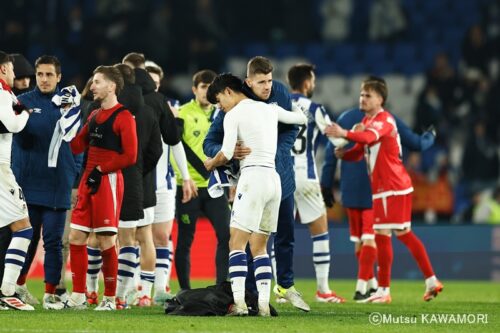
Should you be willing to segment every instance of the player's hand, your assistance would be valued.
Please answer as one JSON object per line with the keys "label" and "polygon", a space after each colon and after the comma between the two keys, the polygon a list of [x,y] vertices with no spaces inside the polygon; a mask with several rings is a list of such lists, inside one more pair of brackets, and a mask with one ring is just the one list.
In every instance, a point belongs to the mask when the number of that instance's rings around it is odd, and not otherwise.
{"label": "player's hand", "polygon": [[325,130],[325,135],[329,137],[338,138],[345,138],[347,135],[347,130],[346,130],[341,127],[336,123],[332,123],[332,124],[326,127]]}
{"label": "player's hand", "polygon": [[335,202],[335,200],[332,189],[331,188],[321,187],[321,190],[322,194],[325,204],[328,208],[332,208]]}
{"label": "player's hand", "polygon": [[245,157],[251,153],[251,149],[247,147],[244,146],[242,141],[238,141],[235,147],[234,153],[233,155],[233,159],[240,160],[244,159]]}
{"label": "player's hand", "polygon": [[212,158],[208,158],[204,161],[204,165],[207,170],[207,171],[211,171],[215,169],[214,165],[213,160]]}
{"label": "player's hand", "polygon": [[98,191],[101,181],[102,177],[102,173],[99,171],[97,167],[94,167],[94,168],[89,175],[86,181],[86,185],[88,186],[90,190],[90,194],[94,194]]}
{"label": "player's hand", "polygon": [[339,159],[342,159],[345,153],[345,149],[343,148],[336,148],[334,152],[336,157]]}
{"label": "player's hand", "polygon": [[183,181],[183,186],[182,184],[183,194],[182,203],[185,203],[189,201],[194,197],[198,195],[196,186],[193,181],[192,179],[186,179],[184,180]]}

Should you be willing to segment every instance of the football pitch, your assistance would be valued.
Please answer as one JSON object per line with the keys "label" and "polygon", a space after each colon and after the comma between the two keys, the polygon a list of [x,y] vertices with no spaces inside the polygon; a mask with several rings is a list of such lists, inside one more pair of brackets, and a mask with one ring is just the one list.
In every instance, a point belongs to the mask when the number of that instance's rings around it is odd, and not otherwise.
{"label": "football pitch", "polygon": [[[232,317],[189,317],[167,316],[161,307],[139,308],[113,312],[95,312],[92,308],[82,311],[69,310],[59,311],[47,311],[38,306],[34,312],[9,311],[0,311],[0,332],[44,332],[48,333],[71,332],[75,333],[92,332],[140,333],[153,332],[169,333],[174,332],[213,332],[217,333],[232,332],[270,333],[279,332],[293,333],[322,332],[452,332],[500,332],[500,283],[477,281],[443,281],[445,289],[436,299],[428,303],[422,301],[424,287],[422,281],[393,281],[391,288],[393,303],[388,305],[358,304],[351,300],[355,281],[335,280],[330,284],[339,294],[349,299],[345,304],[327,304],[314,302],[315,282],[311,280],[298,280],[296,286],[303,294],[305,299],[311,306],[311,312],[305,313],[294,308],[289,304],[275,304],[280,316],[271,318],[249,317],[242,318]],[[41,299],[43,291],[43,281],[31,281],[27,283],[34,295]],[[195,281],[192,286],[201,287],[211,283],[206,281]]]}

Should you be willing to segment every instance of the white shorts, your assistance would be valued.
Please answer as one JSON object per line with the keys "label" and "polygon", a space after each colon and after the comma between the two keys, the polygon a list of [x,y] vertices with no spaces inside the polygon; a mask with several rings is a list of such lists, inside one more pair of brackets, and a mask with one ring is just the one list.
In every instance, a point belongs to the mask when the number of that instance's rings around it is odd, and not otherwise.
{"label": "white shorts", "polygon": [[242,169],[241,174],[239,178],[232,209],[230,227],[236,228],[251,233],[256,233],[269,234],[276,231],[281,197],[281,189],[280,178],[274,168],[260,167],[247,167]]}
{"label": "white shorts", "polygon": [[173,186],[173,189],[167,189],[157,190],[156,193],[157,204],[154,208],[154,223],[161,223],[168,222],[173,220],[175,216],[176,194],[176,186]]}
{"label": "white shorts", "polygon": [[308,224],[313,222],[321,216],[326,213],[326,209],[322,195],[320,186],[318,182],[310,180],[296,180],[296,189],[294,194],[295,206],[300,216],[301,224]]}
{"label": "white shorts", "polygon": [[24,196],[22,191],[16,180],[11,168],[9,164],[0,164],[0,227],[8,226],[12,223],[23,219],[28,218],[28,211]]}
{"label": "white shorts", "polygon": [[124,221],[120,220],[119,223],[119,228],[136,228],[146,226],[152,224],[154,219],[154,207],[151,207],[144,209],[144,218],[139,220],[129,221]]}

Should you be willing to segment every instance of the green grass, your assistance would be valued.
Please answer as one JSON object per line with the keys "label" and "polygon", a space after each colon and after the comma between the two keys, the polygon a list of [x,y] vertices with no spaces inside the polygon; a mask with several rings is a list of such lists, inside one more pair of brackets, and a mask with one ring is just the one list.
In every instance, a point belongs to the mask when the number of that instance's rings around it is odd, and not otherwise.
{"label": "green grass", "polygon": [[[470,282],[444,281],[445,290],[438,298],[428,303],[422,301],[423,285],[422,281],[394,281],[391,287],[393,303],[388,305],[358,304],[352,301],[342,304],[318,304],[313,301],[315,285],[314,280],[298,280],[296,286],[313,308],[309,314],[295,309],[290,304],[276,305],[280,316],[274,318],[194,317],[185,317],[165,316],[161,307],[141,308],[115,312],[77,311],[45,311],[38,305],[35,312],[0,311],[0,332],[112,332],[121,333],[144,332],[160,332],[164,333],[177,332],[214,332],[218,333],[229,332],[273,333],[278,332],[294,333],[317,332],[430,332],[500,332],[500,284],[491,282]],[[488,324],[435,324],[422,322],[422,315],[431,320],[430,314],[487,314]],[[341,295],[351,298],[354,286],[354,281],[336,280],[330,284]],[[369,315],[375,312],[385,314],[386,318],[392,317],[393,322],[376,326],[369,323]],[[41,298],[43,290],[42,281],[29,281],[29,288],[35,295]],[[416,320],[416,323],[404,324],[394,323],[399,318]],[[207,286],[208,282],[199,281],[194,283],[194,287]]]}

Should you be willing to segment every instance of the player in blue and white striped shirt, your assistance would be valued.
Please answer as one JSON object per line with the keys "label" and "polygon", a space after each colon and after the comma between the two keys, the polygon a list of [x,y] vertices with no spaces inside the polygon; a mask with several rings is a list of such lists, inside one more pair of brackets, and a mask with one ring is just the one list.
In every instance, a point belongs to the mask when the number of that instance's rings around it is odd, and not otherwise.
{"label": "player in blue and white striped shirt", "polygon": [[313,244],[313,259],[317,283],[316,301],[320,302],[343,303],[345,300],[330,289],[328,281],[331,257],[330,256],[329,237],[325,205],[322,197],[318,173],[315,160],[315,154],[320,136],[331,121],[324,107],[311,100],[315,86],[314,66],[309,64],[296,64],[288,70],[288,81],[292,90],[292,99],[303,111],[308,119],[306,124],[300,126],[299,133],[292,149],[292,154],[294,158],[296,189],[294,195],[296,211],[299,215],[302,224],[307,224],[310,232]]}

